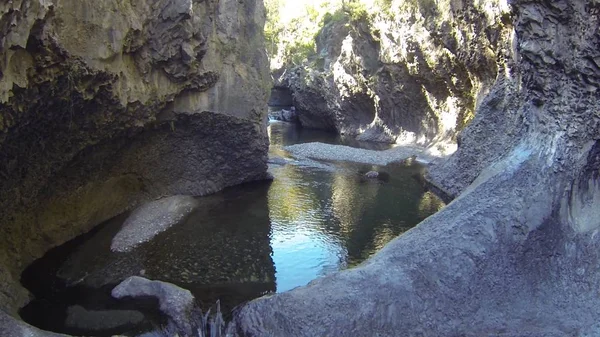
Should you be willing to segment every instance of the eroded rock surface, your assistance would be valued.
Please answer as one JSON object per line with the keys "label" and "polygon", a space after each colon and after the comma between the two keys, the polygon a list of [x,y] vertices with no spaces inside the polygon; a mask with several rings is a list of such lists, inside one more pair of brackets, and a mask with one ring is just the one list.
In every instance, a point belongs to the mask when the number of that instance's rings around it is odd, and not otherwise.
{"label": "eroded rock surface", "polygon": [[23,268],[50,248],[89,230],[94,226],[143,202],[167,195],[204,195],[232,185],[265,178],[268,143],[265,126],[269,76],[262,32],[265,14],[262,1],[136,0],[127,2],[107,0],[13,0],[0,3],[0,184],[0,309],[13,315],[28,299],[28,292],[17,283]]}
{"label": "eroded rock surface", "polygon": [[334,17],[326,23],[316,38],[317,57],[310,62],[288,70],[279,80],[281,85],[289,87],[292,92],[300,123],[305,127],[331,130],[343,134],[356,136],[358,140],[394,143],[428,145],[438,142],[454,142],[457,134],[472,118],[479,101],[487,93],[510,51],[511,33],[509,10],[504,1],[447,1],[399,1],[377,2],[374,10],[367,9],[367,15],[351,14],[342,19]]}
{"label": "eroded rock surface", "polygon": [[358,267],[316,280],[307,286],[251,302],[238,313],[236,320],[239,328],[248,336],[393,336],[400,334],[410,336],[482,336],[583,336],[598,335],[600,271],[600,242],[597,204],[600,182],[600,69],[595,62],[599,58],[600,28],[600,5],[595,1],[569,0],[551,1],[516,0],[511,2],[515,33],[514,56],[499,72],[494,86],[479,108],[476,118],[460,138],[460,149],[446,162],[431,168],[429,180],[457,198],[441,211],[390,243],[372,258]]}

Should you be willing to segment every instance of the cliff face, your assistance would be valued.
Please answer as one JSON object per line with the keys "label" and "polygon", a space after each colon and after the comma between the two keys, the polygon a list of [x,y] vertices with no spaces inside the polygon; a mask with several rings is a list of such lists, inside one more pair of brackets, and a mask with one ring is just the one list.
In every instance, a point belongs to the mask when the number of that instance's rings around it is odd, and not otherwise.
{"label": "cliff face", "polygon": [[456,135],[472,118],[477,105],[490,88],[499,69],[504,68],[510,49],[511,28],[508,7],[498,2],[483,3],[470,1],[407,1],[390,3],[387,9],[383,3],[361,14],[350,14],[343,18],[333,18],[325,24],[317,37],[317,58],[312,62],[288,71],[280,80],[292,89],[300,121],[306,127],[329,129],[365,140],[396,143],[414,143],[428,145],[441,140],[454,141]]}
{"label": "cliff face", "polygon": [[458,151],[447,161],[430,169],[429,181],[457,198],[444,209],[387,245],[376,255],[358,267],[316,280],[306,287],[251,302],[239,312],[235,320],[247,335],[293,336],[346,336],[376,332],[380,336],[412,335],[585,336],[599,335],[600,302],[597,293],[600,283],[600,236],[600,129],[599,82],[600,4],[596,1],[572,0],[545,1],[537,0],[511,1],[514,31],[512,56],[498,74],[494,85],[479,107],[474,121],[461,136]]}
{"label": "cliff face", "polygon": [[115,0],[14,0],[0,4],[0,206],[0,308],[12,313],[29,298],[18,282],[20,270],[49,248],[75,236],[143,201],[169,194],[204,195],[234,184],[265,178],[268,141],[265,128],[268,81],[268,66],[262,32],[265,14],[262,1],[137,0],[124,2]]}
{"label": "cliff face", "polygon": [[461,143],[456,154],[443,164],[430,170],[430,179],[455,198],[471,184],[484,168],[510,154],[520,144],[526,143],[548,156],[554,172],[564,174],[573,179],[582,172],[581,164],[586,162],[587,153],[600,136],[599,94],[600,54],[598,47],[598,3],[594,1],[555,1],[544,6],[537,1],[517,1],[512,4],[515,12],[515,57],[517,61],[499,73],[492,91],[484,99],[472,125],[461,135]]}

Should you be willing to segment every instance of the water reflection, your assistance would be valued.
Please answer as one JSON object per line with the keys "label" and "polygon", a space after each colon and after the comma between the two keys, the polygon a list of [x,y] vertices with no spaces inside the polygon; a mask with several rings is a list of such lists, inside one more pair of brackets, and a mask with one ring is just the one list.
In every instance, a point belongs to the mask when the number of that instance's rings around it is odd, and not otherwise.
{"label": "water reflection", "polygon": [[[444,206],[443,202],[433,194],[424,190],[418,180],[413,177],[422,173],[422,166],[394,164],[383,167],[349,163],[337,163],[334,171],[288,165],[271,168],[276,179],[269,191],[269,208],[272,225],[272,235],[273,259],[276,266],[277,291],[281,292],[306,284],[316,277],[360,263],[380,249],[388,242]],[[388,172],[390,177],[386,182],[365,180],[360,173],[373,170]],[[275,137],[271,147],[279,146]],[[280,134],[282,130],[272,131],[271,134]],[[282,126],[275,124],[270,128],[278,128]]]}
{"label": "water reflection", "polygon": [[[430,192],[426,192],[414,176],[422,174],[422,167],[415,165],[391,165],[383,167],[349,163],[336,163],[334,171],[288,165],[275,167],[270,170],[276,178],[269,191],[269,210],[272,223],[272,234],[273,260],[276,266],[277,292],[285,291],[305,284],[317,277],[362,262],[392,239],[443,207],[443,202]],[[271,155],[286,155],[284,146],[296,143],[314,141],[341,143],[352,146],[364,145],[314,131],[297,129],[292,125],[284,123],[272,123],[269,129],[271,138]],[[391,175],[387,182],[365,180],[360,173],[373,170],[384,171]]]}
{"label": "water reflection", "polygon": [[110,251],[111,241],[129,214],[123,214],[106,223],[92,233],[56,250],[51,252],[28,268],[23,275],[24,284],[36,295],[36,299],[21,311],[22,318],[46,330],[80,335],[106,335],[143,331],[153,323],[146,321],[126,331],[100,331],[76,329],[65,325],[68,308],[77,305],[93,311],[131,309],[131,303],[122,303],[111,298],[110,292],[113,287],[127,277],[137,275],[173,283],[191,291],[198,300],[201,307],[206,311],[219,299],[222,304],[222,310],[227,313],[236,305],[275,291],[275,269],[271,255],[269,211],[267,201],[269,182],[260,182],[229,189],[208,197],[199,198],[200,206],[182,223],[158,235],[153,239],[126,253]]}
{"label": "water reflection", "polygon": [[330,144],[336,144],[375,150],[385,150],[390,149],[393,145],[382,143],[364,142],[358,141],[353,137],[340,135],[319,130],[302,128],[295,124],[275,121],[270,124],[268,129],[268,133],[271,144],[270,152],[281,150],[285,146],[297,144],[301,143],[318,142]]}
{"label": "water reflection", "polygon": [[[39,260],[24,275],[25,284],[38,297],[25,312],[24,318],[31,322],[40,317],[46,317],[49,310],[55,313],[42,328],[62,332],[73,332],[60,325],[67,307],[74,304],[82,305],[88,309],[118,309],[121,304],[110,300],[110,288],[132,274],[177,284],[192,291],[201,303],[212,304],[219,298],[225,311],[268,292],[285,291],[305,284],[318,277],[362,262],[392,239],[443,207],[443,202],[430,192],[426,192],[414,176],[421,174],[422,167],[414,165],[389,165],[384,167],[347,163],[332,163],[328,170],[300,165],[271,165],[270,169],[275,178],[272,183],[263,182],[234,187],[211,196],[199,198],[201,205],[181,224],[173,227],[128,253],[114,253],[110,251],[111,241],[128,215],[119,216],[88,235],[78,239]],[[317,141],[358,146],[363,144],[318,131],[298,129],[287,123],[274,123],[269,128],[271,140],[270,155],[289,157],[283,146],[302,142]],[[372,170],[387,172],[390,177],[385,181],[364,179],[363,173]],[[369,144],[370,148],[390,146]],[[49,288],[47,284],[61,284]],[[74,297],[73,288],[79,288]]]}

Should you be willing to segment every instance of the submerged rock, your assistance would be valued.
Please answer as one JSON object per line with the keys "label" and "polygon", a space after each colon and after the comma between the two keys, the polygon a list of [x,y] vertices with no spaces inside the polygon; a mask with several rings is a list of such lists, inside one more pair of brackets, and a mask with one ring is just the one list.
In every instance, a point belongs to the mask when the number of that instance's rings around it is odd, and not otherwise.
{"label": "submerged rock", "polygon": [[145,318],[141,312],[133,310],[88,310],[80,305],[76,305],[68,308],[65,322],[65,326],[71,328],[80,330],[102,332],[108,330],[121,329],[134,326],[142,322]]}
{"label": "submerged rock", "polygon": [[[69,254],[61,265],[57,273],[60,282],[73,286],[90,288],[94,291],[113,287],[131,276],[142,276],[175,284],[189,290],[199,298],[215,301],[224,293],[242,302],[255,298],[261,294],[275,291],[275,270],[271,256],[270,235],[271,230],[267,195],[270,183],[264,182],[233,188],[208,196],[197,198],[199,206],[183,223],[172,229],[161,233],[153,239],[128,252],[115,252],[110,249],[113,238],[120,228],[127,215],[114,219],[104,225]],[[241,222],[238,214],[247,214]],[[245,202],[232,201],[241,197]],[[233,308],[226,307],[227,312]]]}
{"label": "submerged rock", "polygon": [[196,328],[194,325],[198,320],[194,315],[201,315],[201,311],[197,307],[195,299],[191,292],[187,290],[166,282],[156,281],[152,281],[138,276],[134,276],[125,280],[113,289],[111,293],[114,298],[120,299],[128,297],[135,298],[152,297],[157,299],[159,303],[159,309],[172,320],[178,331],[190,337]]}
{"label": "submerged rock", "polygon": [[158,234],[179,223],[185,219],[199,204],[193,197],[187,196],[173,196],[145,204],[133,211],[131,215],[126,219],[121,229],[115,236],[112,241],[111,250],[117,252],[126,252],[131,250],[142,243],[150,240]]}
{"label": "submerged rock", "polygon": [[[360,179],[361,182],[388,182],[390,179],[390,174],[386,172],[376,171],[370,171],[363,174],[361,174]],[[415,174],[417,177],[421,175],[419,174]]]}

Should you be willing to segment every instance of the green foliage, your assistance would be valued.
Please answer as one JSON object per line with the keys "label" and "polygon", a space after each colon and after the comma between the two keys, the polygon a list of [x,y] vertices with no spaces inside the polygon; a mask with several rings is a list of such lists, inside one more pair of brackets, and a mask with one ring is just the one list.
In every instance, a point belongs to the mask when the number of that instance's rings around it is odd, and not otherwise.
{"label": "green foliage", "polygon": [[280,9],[282,4],[282,0],[265,0],[265,4],[267,20],[266,21],[264,31],[266,48],[269,56],[274,56],[277,52],[277,46],[281,40],[279,38],[282,32],[283,28],[280,22]]}
{"label": "green foliage", "polygon": [[351,21],[355,22],[367,20],[369,17],[366,7],[364,3],[357,0],[352,1],[344,2],[342,7],[343,11],[347,14]]}
{"label": "green foliage", "polygon": [[[376,14],[380,12],[377,7],[381,4],[382,10],[390,10],[394,0],[376,0],[376,7],[368,7],[373,3],[363,0],[318,0],[297,3],[298,0],[264,0],[267,12],[267,20],[264,31],[267,52],[271,60],[271,65],[273,69],[279,68],[288,64],[300,64],[306,60],[315,61],[316,52],[316,45],[315,38],[324,26],[334,23],[370,23]],[[420,0],[406,0],[410,1],[422,1]]]}
{"label": "green foliage", "polygon": [[392,17],[393,13],[392,10],[393,0],[375,0],[375,2],[380,9],[381,13],[388,17]]}
{"label": "green foliage", "polygon": [[319,12],[315,7],[311,5],[307,5],[306,10],[308,19],[312,22],[317,22],[317,20],[319,16],[320,13]]}
{"label": "green foliage", "polygon": [[288,45],[284,52],[284,57],[287,62],[295,65],[299,65],[310,58],[310,57],[316,55],[314,39],[313,41],[294,41]]}
{"label": "green foliage", "polygon": [[348,15],[340,8],[333,13],[328,12],[324,15],[323,20],[321,26],[324,26],[330,23],[335,23],[344,21],[348,19]]}
{"label": "green foliage", "polygon": [[[436,16],[437,7],[436,0],[405,0],[405,2],[411,9],[416,10],[420,12],[422,16],[427,17]],[[386,0],[379,0],[384,1]]]}

